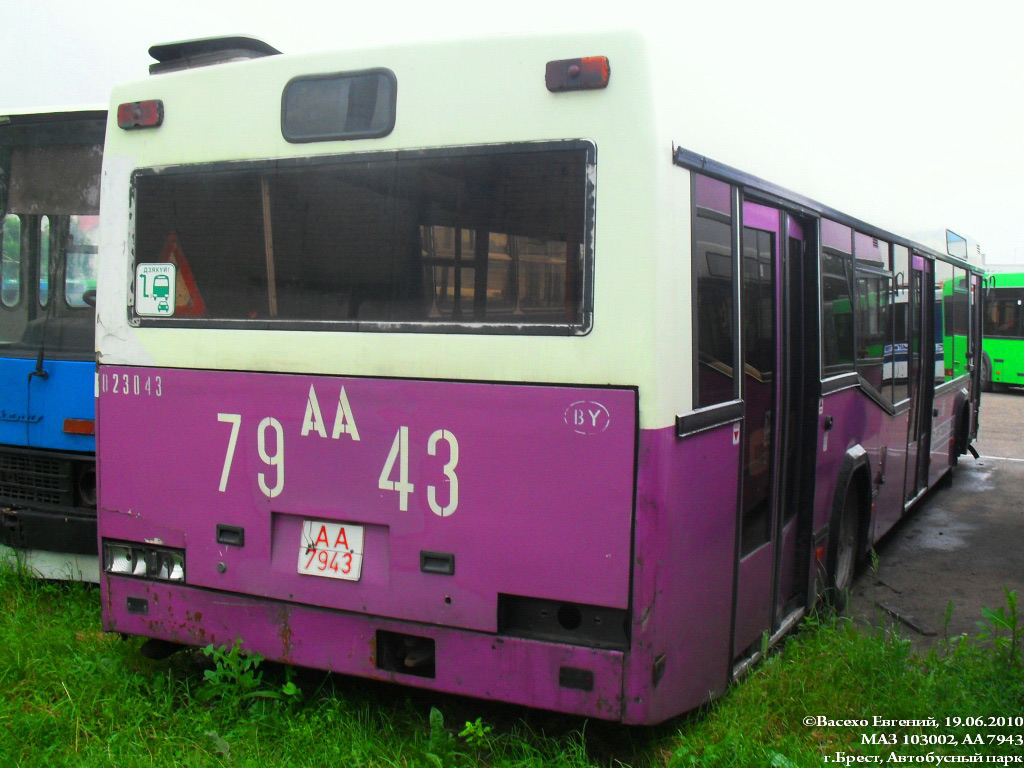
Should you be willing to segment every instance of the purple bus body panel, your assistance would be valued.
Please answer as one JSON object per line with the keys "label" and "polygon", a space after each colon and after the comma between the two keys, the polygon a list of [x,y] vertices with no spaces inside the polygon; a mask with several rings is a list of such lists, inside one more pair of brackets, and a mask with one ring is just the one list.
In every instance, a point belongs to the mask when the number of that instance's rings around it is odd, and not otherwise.
{"label": "purple bus body panel", "polygon": [[[730,636],[736,515],[740,446],[733,436],[733,423],[679,440],[671,429],[641,432],[637,494],[636,547],[637,555],[631,651],[627,660],[624,721],[655,723],[695,707],[726,690],[730,667]],[[664,655],[664,673],[651,689],[653,665]]]}
{"label": "purple bus body panel", "polygon": [[[639,434],[640,470],[636,477],[636,549],[630,653],[495,635],[497,592],[625,607],[629,602],[636,398],[632,390],[464,384],[134,369],[106,369],[100,396],[101,432],[101,537],[186,547],[186,586],[104,574],[105,629],[196,644],[232,642],[235,637],[269,658],[440,690],[636,723],[661,721],[723,692],[728,684],[733,580],[735,517],[739,449],[730,424],[679,440],[673,427]],[[351,521],[366,526],[363,578],[356,583],[297,575],[298,531],[292,517]],[[459,437],[459,501],[456,511],[443,519],[417,502],[448,456],[417,460],[412,447],[436,426]],[[425,635],[436,643],[436,679],[389,672],[375,666],[376,630]],[[252,478],[262,471],[269,486],[274,470],[259,458],[255,428],[270,414],[280,421],[285,435],[285,484],[280,496],[267,500]],[[399,511],[397,493],[376,487],[397,427],[409,426],[409,512]],[[330,439],[333,416],[326,411],[343,383],[360,439]],[[161,398],[112,393],[113,375],[161,377]],[[342,454],[329,478],[302,471],[304,442]],[[610,418],[601,433],[578,430],[573,409],[580,403],[603,404]],[[454,551],[456,575],[420,574],[419,550]],[[316,389],[329,437],[301,433],[310,385]],[[216,414],[241,414],[237,447],[223,494],[218,491],[231,425]],[[557,685],[562,666],[592,670],[595,688],[587,693]],[[244,547],[217,545],[216,523],[245,526]],[[147,616],[128,611],[128,597],[148,601]],[[360,449],[373,455],[368,468],[352,456]],[[268,428],[264,448],[273,454],[273,430]],[[486,454],[486,461],[472,461],[473,449]],[[368,474],[369,490],[354,483]]]}
{"label": "purple bus body panel", "polygon": [[[160,638],[195,645],[228,645],[241,635],[246,649],[276,660],[446,692],[506,701],[538,708],[572,712],[605,719],[620,719],[623,653],[435,627],[424,628],[420,633],[435,640],[436,678],[384,671],[376,666],[375,631],[409,632],[410,624],[376,617],[129,578],[106,575],[101,581],[103,606],[113,606],[104,617],[104,630]],[[587,692],[558,686],[559,670],[563,665],[593,671],[594,689]],[[122,609],[129,597],[148,600],[148,615],[129,614]]]}
{"label": "purple bus body panel", "polygon": [[[101,375],[100,537],[136,541],[159,539],[164,545],[187,548],[186,579],[191,585],[318,606],[485,631],[496,630],[498,593],[620,608],[628,608],[636,415],[635,391],[107,367]],[[362,578],[351,582],[298,573],[302,520],[350,522],[365,527]],[[401,493],[378,486],[401,480],[401,455],[388,456],[399,447],[400,428],[407,428],[407,510],[400,509]],[[455,575],[421,572],[420,551],[452,553]],[[457,440],[457,463],[448,469],[457,481],[457,508],[445,517],[431,510],[431,498],[439,508],[454,499],[446,473]],[[244,527],[244,546],[229,546],[216,541],[217,524]],[[310,417],[310,388],[314,388],[325,435],[303,425]],[[135,395],[134,378],[159,382],[161,395]],[[269,460],[283,452],[283,484],[277,495],[267,498],[279,483],[278,469],[261,458],[260,447]],[[240,419],[233,458],[227,460],[233,425],[224,415]],[[356,428],[333,439],[337,420]],[[127,382],[130,394],[114,393],[113,381]],[[279,422],[283,447],[279,448],[270,416]],[[337,418],[343,389],[349,407]],[[433,457],[427,443],[435,436]]]}

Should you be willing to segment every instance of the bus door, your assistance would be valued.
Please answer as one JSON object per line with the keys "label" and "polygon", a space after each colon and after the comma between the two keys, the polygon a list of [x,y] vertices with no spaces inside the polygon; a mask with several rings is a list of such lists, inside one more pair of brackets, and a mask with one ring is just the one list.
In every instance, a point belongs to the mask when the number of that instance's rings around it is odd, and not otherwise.
{"label": "bus door", "polygon": [[969,353],[968,366],[971,373],[971,424],[967,434],[969,442],[977,437],[979,422],[979,415],[981,384],[982,358],[982,332],[983,324],[982,279],[981,275],[968,273],[969,287],[969,315],[968,348]]}
{"label": "bus door", "polygon": [[905,494],[905,506],[927,489],[930,451],[933,397],[935,374],[934,334],[933,263],[918,253],[912,255],[909,286],[910,290],[908,317],[908,380],[910,407]]}
{"label": "bus door", "polygon": [[739,519],[739,546],[734,620],[733,659],[740,662],[759,650],[763,633],[776,634],[789,616],[798,614],[805,602],[807,569],[801,567],[798,542],[800,530],[797,499],[802,409],[801,385],[804,380],[806,346],[797,330],[801,329],[804,232],[800,222],[776,208],[748,202],[743,206],[741,289],[743,440]]}

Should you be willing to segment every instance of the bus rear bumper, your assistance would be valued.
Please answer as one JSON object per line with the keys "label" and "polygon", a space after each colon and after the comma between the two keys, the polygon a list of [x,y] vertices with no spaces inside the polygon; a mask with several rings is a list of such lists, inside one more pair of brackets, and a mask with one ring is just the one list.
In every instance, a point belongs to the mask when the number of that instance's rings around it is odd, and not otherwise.
{"label": "bus rear bumper", "polygon": [[104,630],[166,640],[194,646],[231,645],[240,636],[244,648],[272,660],[439,691],[610,720],[620,720],[625,712],[622,702],[624,653],[396,620],[103,573]]}

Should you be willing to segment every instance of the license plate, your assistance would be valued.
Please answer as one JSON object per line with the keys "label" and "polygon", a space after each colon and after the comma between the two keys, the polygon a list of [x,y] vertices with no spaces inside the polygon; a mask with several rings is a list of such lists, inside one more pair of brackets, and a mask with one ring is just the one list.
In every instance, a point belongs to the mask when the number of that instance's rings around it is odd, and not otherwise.
{"label": "license plate", "polygon": [[363,556],[363,545],[364,531],[363,526],[311,520],[303,520],[297,569],[298,573],[323,577],[355,581],[360,579]]}

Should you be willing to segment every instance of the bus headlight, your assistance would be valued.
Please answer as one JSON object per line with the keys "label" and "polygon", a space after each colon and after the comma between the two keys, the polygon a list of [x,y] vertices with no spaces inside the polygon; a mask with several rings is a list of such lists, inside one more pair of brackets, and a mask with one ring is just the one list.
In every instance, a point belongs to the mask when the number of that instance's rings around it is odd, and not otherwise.
{"label": "bus headlight", "polygon": [[183,550],[124,542],[104,542],[104,570],[108,573],[166,581],[185,582],[185,554]]}

